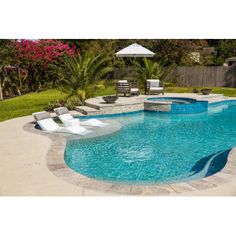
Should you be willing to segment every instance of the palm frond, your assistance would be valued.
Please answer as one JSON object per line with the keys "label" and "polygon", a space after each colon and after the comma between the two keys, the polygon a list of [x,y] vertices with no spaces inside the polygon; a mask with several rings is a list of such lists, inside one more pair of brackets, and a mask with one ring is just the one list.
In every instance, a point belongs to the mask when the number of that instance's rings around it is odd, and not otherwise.
{"label": "palm frond", "polygon": [[52,74],[58,78],[60,86],[70,95],[77,95],[83,102],[87,98],[93,95],[96,90],[104,88],[104,86],[98,82],[108,74],[114,70],[114,67],[110,65],[110,59],[101,55],[95,55],[97,56],[85,54],[78,58],[74,57],[70,57],[68,56],[63,58],[61,65],[55,65],[51,66]]}

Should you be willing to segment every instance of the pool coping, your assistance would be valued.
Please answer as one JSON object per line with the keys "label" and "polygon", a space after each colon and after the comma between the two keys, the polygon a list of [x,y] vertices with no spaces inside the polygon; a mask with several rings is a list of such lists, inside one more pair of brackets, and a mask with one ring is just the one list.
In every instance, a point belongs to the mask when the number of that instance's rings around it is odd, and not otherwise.
{"label": "pool coping", "polygon": [[167,196],[173,194],[181,194],[204,190],[218,187],[225,184],[230,183],[232,179],[236,177],[236,147],[231,149],[228,156],[226,164],[223,169],[213,175],[203,178],[197,180],[193,180],[188,182],[183,182],[168,184],[152,184],[142,185],[122,184],[103,181],[90,178],[72,170],[72,169],[67,166],[64,159],[64,153],[66,146],[67,141],[70,136],[62,134],[56,133],[58,134],[47,133],[35,128],[35,122],[31,122],[24,125],[23,129],[29,132],[37,134],[46,136],[51,139],[52,142],[46,156],[46,164],[51,173],[66,182],[77,186],[92,190],[103,192],[109,194],[131,195],[160,196],[162,195]]}

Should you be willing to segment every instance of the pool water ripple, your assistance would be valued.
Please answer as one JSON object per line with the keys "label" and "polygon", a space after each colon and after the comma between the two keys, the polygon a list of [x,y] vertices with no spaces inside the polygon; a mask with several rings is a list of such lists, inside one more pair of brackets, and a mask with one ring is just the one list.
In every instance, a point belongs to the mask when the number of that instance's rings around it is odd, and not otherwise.
{"label": "pool water ripple", "polygon": [[145,112],[136,113],[132,115],[115,117],[112,118],[123,124],[123,128],[120,131],[112,135],[96,138],[84,140],[72,140],[68,141],[65,152],[65,161],[70,168],[86,176],[100,180],[131,184],[171,183],[175,182],[188,181],[205,177],[213,174],[222,169],[227,161],[227,154],[232,147],[236,146],[236,101],[234,102],[226,102],[215,105],[210,105],[208,111],[200,114],[182,114],[182,115]]}

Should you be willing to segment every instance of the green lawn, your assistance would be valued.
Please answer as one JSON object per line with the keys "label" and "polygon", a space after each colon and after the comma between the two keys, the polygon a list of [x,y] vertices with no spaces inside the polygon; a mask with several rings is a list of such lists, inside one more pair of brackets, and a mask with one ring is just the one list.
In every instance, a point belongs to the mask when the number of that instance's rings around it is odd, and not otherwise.
{"label": "green lawn", "polygon": [[[213,91],[212,93],[222,94],[226,96],[232,97],[236,97],[236,88],[229,88],[216,87],[212,89],[214,90]],[[192,93],[194,87],[167,87],[166,89],[165,87],[165,92],[170,93]],[[141,91],[144,92],[144,90]]]}
{"label": "green lawn", "polygon": [[[33,112],[42,111],[45,106],[48,105],[49,101],[55,101],[59,99],[62,99],[66,96],[61,91],[54,89],[50,89],[45,91],[32,93],[13,98],[0,101],[0,122],[6,120],[22,116],[31,115]],[[113,94],[115,93],[115,87],[113,86],[108,86],[103,91],[99,91],[95,92],[95,96],[99,96]]]}
{"label": "green lawn", "polygon": [[[228,88],[216,87],[214,88],[213,89],[213,93],[223,94],[223,95],[231,97],[236,97],[236,88]],[[194,87],[168,87],[170,88],[166,88],[166,92],[173,93],[191,93]]]}
{"label": "green lawn", "polygon": [[59,99],[64,97],[63,93],[55,89],[50,89],[45,91],[32,93],[25,95],[24,95],[10,99],[0,101],[0,121],[2,121],[13,118],[32,114],[34,112],[41,111],[45,105],[47,105],[49,101],[51,101]]}
{"label": "green lawn", "polygon": [[[50,89],[45,91],[32,93],[30,94],[24,95],[10,99],[0,101],[0,121],[2,121],[13,118],[32,114],[34,112],[41,111],[47,105],[49,101],[53,101],[64,98],[66,94],[64,94],[58,90],[54,89]],[[225,96],[236,97],[236,88],[217,88],[219,87],[213,89],[213,93],[225,94]],[[193,88],[189,87],[190,88],[184,87],[170,87],[166,88],[166,92],[175,93],[181,93],[192,92]],[[96,92],[95,95],[96,96],[115,94],[115,85],[109,85],[104,90]]]}

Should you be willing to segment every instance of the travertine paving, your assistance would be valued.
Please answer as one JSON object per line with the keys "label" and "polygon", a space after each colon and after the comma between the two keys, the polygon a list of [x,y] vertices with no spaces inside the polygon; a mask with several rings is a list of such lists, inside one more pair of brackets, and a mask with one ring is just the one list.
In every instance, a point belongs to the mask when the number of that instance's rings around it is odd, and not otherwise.
{"label": "travertine paving", "polygon": [[[135,104],[142,103],[148,98],[153,97],[177,97],[192,98],[198,100],[204,100],[210,102],[221,101],[227,99],[225,100],[229,99],[220,94],[216,94],[204,95],[192,93],[166,93],[163,95],[143,95],[128,97],[119,97],[115,104],[109,104],[105,103],[102,97],[97,97],[86,100],[86,104],[94,106],[94,108],[101,108],[118,106]],[[236,99],[231,97],[230,99]]]}
{"label": "travertine paving", "polygon": [[[77,110],[80,111],[85,111],[87,116],[88,115],[111,114],[123,113],[127,112],[131,112],[145,109],[153,103],[157,103],[153,101],[150,101],[146,103],[145,104],[146,99],[152,97],[152,98],[159,97],[174,97],[191,98],[200,101],[205,101],[209,102],[209,103],[218,101],[227,100],[228,98],[220,94],[215,94],[205,95],[190,93],[165,93],[165,95],[143,95],[128,97],[119,97],[117,101],[113,104],[109,104],[105,103],[102,97],[97,97],[86,100],[86,106],[83,106],[83,108]],[[170,105],[162,105],[161,108],[158,104],[159,108],[157,110],[169,111],[170,109]],[[90,109],[94,109],[91,112]],[[152,109],[147,109],[150,110],[154,110]],[[234,98],[229,98],[232,99]]]}

